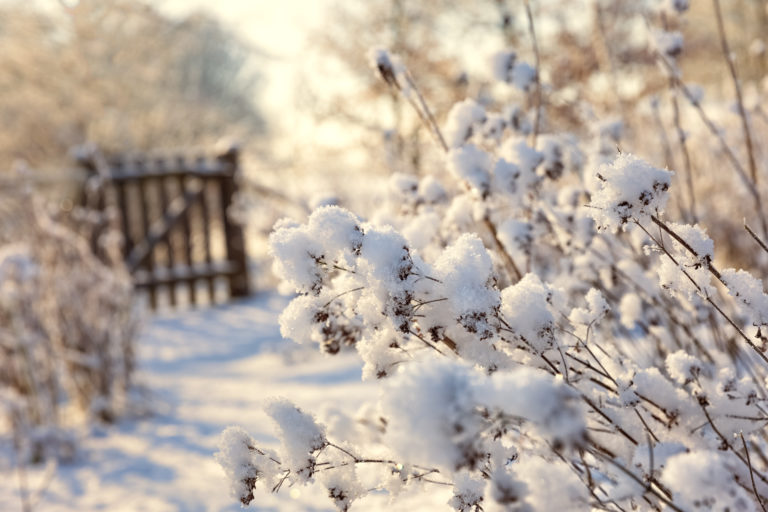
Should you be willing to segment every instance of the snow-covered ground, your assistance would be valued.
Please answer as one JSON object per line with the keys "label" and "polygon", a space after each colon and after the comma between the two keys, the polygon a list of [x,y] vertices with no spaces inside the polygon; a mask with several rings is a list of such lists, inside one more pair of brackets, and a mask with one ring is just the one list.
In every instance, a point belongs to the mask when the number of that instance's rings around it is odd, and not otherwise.
{"label": "snow-covered ground", "polygon": [[[250,432],[263,446],[276,446],[271,420],[261,410],[270,397],[283,396],[310,412],[342,411],[353,415],[367,397],[376,397],[375,383],[361,383],[361,363],[354,352],[326,358],[313,347],[304,347],[281,339],[276,319],[287,300],[274,294],[263,294],[243,302],[211,308],[159,314],[148,321],[140,341],[140,381],[149,388],[154,414],[142,419],[124,421],[114,426],[94,429],[82,438],[77,462],[58,467],[33,508],[34,512],[89,511],[234,511],[242,508],[229,494],[223,471],[214,460],[219,435],[227,425],[238,424]],[[285,489],[278,495],[259,493],[249,510],[270,511],[306,511],[335,510],[321,486],[317,485],[299,489]],[[434,504],[444,504],[449,496],[416,493],[400,496],[394,508],[383,493],[370,496],[353,507],[358,510],[409,510],[432,509]],[[8,461],[0,461],[0,512],[21,511],[17,474]],[[30,488],[33,492],[50,476],[43,467],[29,469]]]}

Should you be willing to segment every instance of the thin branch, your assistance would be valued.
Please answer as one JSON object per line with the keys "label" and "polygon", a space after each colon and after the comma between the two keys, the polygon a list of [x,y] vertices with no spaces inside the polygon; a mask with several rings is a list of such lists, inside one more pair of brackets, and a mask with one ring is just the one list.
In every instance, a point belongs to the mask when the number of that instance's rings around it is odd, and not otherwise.
{"label": "thin branch", "polygon": [[724,23],[719,0],[713,0],[714,7],[720,41],[724,57],[728,65],[730,75],[734,85],[739,113],[742,123],[742,128],[745,140],[749,167],[752,181],[756,186],[758,181],[752,137],[743,101],[741,87],[728,43],[725,31]]}
{"label": "thin branch", "polygon": [[652,222],[665,232],[672,237],[698,260],[702,262],[707,268],[719,281],[725,285],[720,272],[716,269],[708,259],[703,258],[683,238],[670,228],[662,221],[654,215],[651,215]]}
{"label": "thin branch", "polygon": [[431,110],[427,104],[423,96],[413,80],[409,72],[406,71],[405,76],[408,84],[416,94],[420,106],[423,113],[426,117],[426,123],[430,126],[440,145],[447,152],[449,151],[447,144],[438,124]]}
{"label": "thin branch", "polygon": [[366,287],[361,286],[338,294],[332,298],[322,306],[324,308],[329,306],[332,302],[341,297],[347,294],[362,290]]}
{"label": "thin branch", "polygon": [[681,125],[679,104],[677,97],[676,89],[674,86],[674,80],[670,80],[673,89],[672,94],[673,116],[673,120],[678,138],[678,140],[683,157],[689,198],[690,217],[693,223],[697,222],[695,193],[693,179],[693,172],[690,155],[687,144],[687,137]]}
{"label": "thin branch", "polygon": [[744,227],[753,238],[763,250],[767,253],[768,253],[768,246],[747,224],[745,219],[744,222]]}
{"label": "thin branch", "polygon": [[768,512],[764,504],[761,496],[757,490],[756,484],[754,478],[754,471],[752,467],[749,451],[744,438],[743,433],[739,433],[741,439],[746,456],[749,469],[752,488],[754,494],[763,511],[764,512]]}
{"label": "thin branch", "polygon": [[497,246],[498,250],[511,272],[515,277],[517,281],[521,280],[523,276],[519,269],[499,238],[497,230],[494,224],[486,216],[483,221]]}
{"label": "thin branch", "polygon": [[638,410],[635,406],[634,411],[649,434],[657,444],[661,442],[659,439],[650,428]]}
{"label": "thin branch", "polygon": [[639,443],[619,425],[611,418],[605,413],[587,396],[582,394],[582,399],[596,412],[606,420],[620,433],[636,447]]}
{"label": "thin branch", "polygon": [[542,101],[542,91],[540,73],[540,56],[537,39],[535,31],[534,21],[530,5],[530,0],[525,0],[524,4],[528,22],[528,28],[531,39],[535,62],[536,73],[535,74],[535,112],[531,146],[536,149],[538,135],[540,128],[540,113]]}
{"label": "thin branch", "polygon": [[[672,500],[652,487],[647,487],[645,482],[631,471],[615,460],[614,457],[608,455],[601,449],[596,449],[590,452],[592,455],[601,459],[609,463],[637,482],[638,484],[647,489],[652,494],[666,505],[677,512],[685,512],[675,504]],[[594,448],[600,448],[602,447],[596,446]]]}
{"label": "thin branch", "polygon": [[442,355],[446,355],[439,348],[431,343],[422,336],[416,332],[412,330],[408,332],[414,336],[427,346]]}
{"label": "thin branch", "polygon": [[[724,448],[729,450],[736,455],[742,463],[751,468],[751,464],[747,459],[734,449],[732,445],[721,431],[718,429],[708,411],[706,403],[700,402],[699,404],[706,418],[709,425],[721,441]],[[759,472],[753,471],[763,483],[768,484],[768,478],[767,478]]]}
{"label": "thin branch", "polygon": [[418,301],[414,307],[414,311],[415,310],[425,305],[427,305],[433,303],[445,301],[450,300],[447,298],[441,298],[437,299],[429,300],[419,302]]}

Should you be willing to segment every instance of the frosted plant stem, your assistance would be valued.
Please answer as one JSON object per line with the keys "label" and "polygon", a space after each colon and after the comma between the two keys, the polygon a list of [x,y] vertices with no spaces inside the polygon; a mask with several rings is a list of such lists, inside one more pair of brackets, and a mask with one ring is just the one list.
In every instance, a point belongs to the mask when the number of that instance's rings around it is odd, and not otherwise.
{"label": "frosted plant stem", "polygon": [[719,0],[713,0],[714,8],[717,22],[718,32],[722,49],[734,86],[739,113],[742,123],[742,127],[745,141],[749,167],[752,180],[756,187],[758,181],[751,131],[750,132],[749,124],[743,102],[741,87],[728,43],[726,34]]}
{"label": "frosted plant stem", "polygon": [[421,109],[426,117],[426,121],[430,127],[444,151],[448,152],[448,147],[444,137],[437,123],[431,110],[427,104],[423,96],[410,75],[410,73],[406,73],[406,78],[408,83],[416,94]]}
{"label": "frosted plant stem", "polygon": [[745,220],[743,225],[748,232],[758,244],[767,254],[768,252],[768,246],[748,225]]}
{"label": "frosted plant stem", "polygon": [[[760,350],[735,322],[709,297],[705,295],[704,299],[728,322],[767,365],[768,365],[768,356]],[[677,267],[681,266],[671,253],[669,253],[663,245],[640,224],[637,224]],[[682,272],[691,282],[696,289],[701,293],[701,288],[690,275],[690,274],[681,268]],[[692,254],[697,254],[691,248]]]}
{"label": "frosted plant stem", "polygon": [[582,394],[581,397],[590,407],[593,410],[597,413],[607,421],[623,436],[635,446],[638,446],[639,443],[628,433],[619,425],[604,412],[600,409],[598,405],[594,403],[591,399],[584,394]]}
{"label": "frosted plant stem", "polygon": [[410,331],[411,336],[412,335],[418,339],[424,344],[428,347],[432,349],[441,355],[445,355],[440,349],[431,343],[422,336],[416,332],[414,331]]}
{"label": "frosted plant stem", "polygon": [[698,222],[696,212],[696,203],[693,178],[693,172],[690,155],[687,144],[687,138],[685,133],[681,124],[679,103],[677,97],[677,92],[674,86],[674,81],[671,80],[672,91],[673,119],[678,140],[683,157],[689,198],[689,213],[691,220],[694,224]]}
{"label": "frosted plant stem", "polygon": [[721,273],[714,267],[710,261],[702,259],[700,255],[681,237],[656,216],[652,214],[651,220],[660,228],[669,235],[673,237],[676,241],[695,257],[699,260],[702,261],[712,275],[719,280],[722,284],[727,286],[725,282],[723,281]]}
{"label": "frosted plant stem", "polygon": [[664,155],[665,166],[669,169],[674,168],[671,148],[665,127],[660,114],[657,102],[652,103],[652,110],[654,121],[656,124],[660,138],[662,148]]}
{"label": "frosted plant stem", "polygon": [[756,474],[763,483],[768,484],[768,478],[758,472],[752,470],[751,462],[737,451],[735,450],[733,446],[717,427],[707,409],[706,399],[703,400],[699,404],[708,422],[712,429],[721,441],[723,446],[734,454],[742,463],[748,467],[752,475]]}
{"label": "frosted plant stem", "polygon": [[[695,196],[693,182],[693,173],[690,156],[687,144],[687,137],[681,123],[678,96],[678,87],[673,74],[669,74],[669,86],[671,93],[671,101],[673,109],[673,120],[684,163],[689,199],[689,214],[691,218],[691,223],[697,223],[697,218],[695,211]],[[667,17],[662,13],[662,22],[665,30],[668,30]],[[662,54],[657,52],[657,57],[663,60],[666,59]]]}
{"label": "frosted plant stem", "polygon": [[484,223],[492,237],[507,265],[519,282],[523,277],[518,267],[509,253],[507,252],[498,236],[497,230],[492,221],[486,217]]}
{"label": "frosted plant stem", "polygon": [[661,491],[649,486],[639,477],[630,470],[615,460],[613,456],[610,456],[604,452],[602,448],[596,445],[590,452],[592,455],[609,463],[631,478],[671,509],[677,512],[685,512],[676,505]]}
{"label": "frosted plant stem", "polygon": [[764,512],[768,512],[764,503],[762,497],[757,490],[754,478],[754,473],[748,448],[744,438],[743,433],[740,432],[739,435],[742,442],[746,457],[749,468],[750,476],[751,483],[753,492],[761,507]]}
{"label": "frosted plant stem", "polygon": [[[727,284],[723,279],[721,274],[708,259],[702,259],[698,253],[680,236],[654,215],[651,215],[651,219],[658,227],[671,236],[689,252],[705,264],[710,273],[724,286],[728,288]],[[754,348],[764,361],[768,363],[768,359],[762,351],[744,334],[742,330],[738,328],[733,320],[727,315],[708,297],[705,299],[728,320],[731,325],[735,327],[752,348]],[[684,272],[689,279],[693,282],[692,278],[685,272]],[[671,255],[666,253],[674,260]],[[695,284],[698,290],[698,285]]]}
{"label": "frosted plant stem", "polygon": [[540,128],[540,114],[542,99],[542,93],[540,73],[540,57],[534,22],[529,0],[525,0],[524,4],[527,16],[529,33],[531,38],[535,62],[536,73],[535,74],[535,112],[531,146],[534,149],[536,149],[538,135]]}

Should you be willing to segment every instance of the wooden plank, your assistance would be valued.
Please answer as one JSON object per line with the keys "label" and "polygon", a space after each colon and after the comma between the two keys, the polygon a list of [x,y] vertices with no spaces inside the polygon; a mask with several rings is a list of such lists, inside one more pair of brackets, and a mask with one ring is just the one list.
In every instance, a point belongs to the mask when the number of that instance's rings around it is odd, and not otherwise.
{"label": "wooden plank", "polygon": [[[200,206],[202,221],[202,225],[204,252],[204,260],[207,265],[211,265],[212,261],[211,234],[212,229],[208,196],[209,194],[211,181],[206,178],[203,182],[203,189],[200,201]],[[207,277],[207,286],[209,297],[209,303],[215,303],[215,297],[214,276]],[[196,162],[196,167],[204,166],[204,159],[200,156]]]}
{"label": "wooden plank", "polygon": [[[141,225],[142,233],[140,239],[144,239],[148,236],[150,229],[150,215],[148,199],[148,195],[150,184],[147,178],[141,178],[138,183],[140,211]],[[148,250],[147,254],[141,261],[151,273],[154,269],[154,253],[153,255],[154,244]],[[149,286],[149,292],[150,304],[153,309],[157,309],[157,295],[155,286]],[[135,167],[139,173],[145,168],[144,162],[140,159],[135,162]]]}
{"label": "wooden plank", "polygon": [[176,178],[190,176],[203,178],[209,177],[223,176],[229,174],[229,167],[217,163],[214,164],[206,163],[205,167],[192,169],[185,167],[174,166],[173,168],[166,168],[162,170],[156,169],[147,169],[146,172],[138,172],[134,170],[126,168],[114,173],[111,177],[111,180],[116,182],[123,181],[134,181],[146,178],[157,178],[161,177]]}
{"label": "wooden plank", "polygon": [[[120,219],[123,238],[123,251],[124,259],[129,254],[133,248],[133,241],[130,235],[130,226],[129,213],[130,205],[127,200],[126,187],[126,182],[113,182],[116,191],[116,195],[120,212]],[[122,166],[122,162],[116,162],[117,170]]]}
{"label": "wooden plank", "polygon": [[[160,205],[164,217],[170,206],[167,189],[167,181],[163,173],[166,168],[165,159],[157,158],[155,164],[155,170],[160,175],[158,184],[160,196]],[[175,257],[174,250],[171,238],[171,229],[167,233],[158,240],[158,244],[163,243],[166,248],[167,260],[166,264],[171,269],[175,263]],[[171,306],[177,305],[176,289],[174,285],[170,285],[168,290]]]}
{"label": "wooden plank", "polygon": [[244,237],[242,228],[230,219],[227,212],[233,201],[233,197],[236,190],[235,176],[238,168],[238,152],[235,147],[217,157],[220,162],[229,166],[229,171],[228,175],[219,179],[221,191],[221,205],[225,235],[225,243],[228,260],[234,262],[238,267],[238,272],[229,277],[230,296],[235,297],[244,297],[250,295]]}
{"label": "wooden plank", "polygon": [[152,286],[159,286],[173,284],[181,282],[191,282],[194,280],[221,277],[227,277],[235,274],[239,271],[238,264],[231,262],[216,262],[210,265],[202,263],[188,267],[182,266],[171,269],[159,268],[153,274],[141,269],[134,274],[134,285],[139,288],[146,288]]}
{"label": "wooden plank", "polygon": [[[192,204],[190,204],[182,218],[183,246],[183,253],[185,262],[187,266],[191,267],[193,263],[192,250],[192,235],[190,219],[191,208]],[[195,282],[190,280],[188,288],[190,304],[195,305],[197,302],[197,296]],[[176,177],[180,190],[184,191],[189,182],[185,174]],[[189,170],[183,157],[178,157],[176,163],[177,170]]]}

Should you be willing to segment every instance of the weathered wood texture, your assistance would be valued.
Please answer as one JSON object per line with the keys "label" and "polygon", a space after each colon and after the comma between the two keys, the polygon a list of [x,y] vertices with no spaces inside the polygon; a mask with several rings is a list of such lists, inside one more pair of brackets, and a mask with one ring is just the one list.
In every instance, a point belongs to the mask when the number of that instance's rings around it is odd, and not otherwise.
{"label": "weathered wood texture", "polygon": [[101,198],[98,203],[101,209],[112,203],[119,218],[113,224],[123,235],[123,255],[136,287],[147,291],[151,308],[157,308],[163,291],[171,307],[183,302],[193,305],[203,302],[212,303],[217,302],[217,279],[225,282],[229,297],[243,297],[250,293],[244,235],[241,226],[231,220],[228,212],[236,192],[239,155],[235,148],[213,158],[199,157],[187,159],[183,156],[146,158],[142,157],[81,158],[80,165],[101,182],[100,191],[107,199]]}

